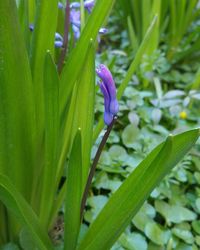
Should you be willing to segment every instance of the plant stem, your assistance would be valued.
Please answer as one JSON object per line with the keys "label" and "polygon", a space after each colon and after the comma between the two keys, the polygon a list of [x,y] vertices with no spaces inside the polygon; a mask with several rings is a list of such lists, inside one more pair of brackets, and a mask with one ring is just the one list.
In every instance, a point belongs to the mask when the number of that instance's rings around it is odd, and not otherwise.
{"label": "plant stem", "polygon": [[61,73],[63,68],[65,57],[67,52],[68,44],[68,38],[70,23],[70,1],[68,0],[66,0],[65,18],[64,33],[64,37],[63,46],[58,63],[58,71],[60,75]]}
{"label": "plant stem", "polygon": [[97,151],[91,167],[90,170],[89,174],[85,188],[82,199],[81,204],[81,221],[83,217],[83,214],[87,198],[92,181],[93,178],[95,173],[96,167],[98,163],[100,157],[103,149],[105,145],[111,131],[116,120],[117,120],[117,116],[115,116],[112,121],[110,125],[108,126],[106,131],[102,139]]}

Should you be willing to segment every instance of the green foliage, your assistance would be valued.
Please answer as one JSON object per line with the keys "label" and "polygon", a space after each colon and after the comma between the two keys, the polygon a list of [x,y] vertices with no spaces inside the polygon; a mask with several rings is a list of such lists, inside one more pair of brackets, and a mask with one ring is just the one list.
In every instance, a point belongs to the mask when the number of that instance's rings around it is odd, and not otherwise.
{"label": "green foliage", "polygon": [[[96,52],[98,31],[104,24],[114,4],[114,0],[97,0],[90,16],[85,10],[81,0],[81,35],[77,42],[74,38],[72,27],[68,27],[65,9],[57,9],[58,1],[10,0],[0,2],[0,196],[0,249],[7,249],[70,249],[88,250],[121,249],[145,250],[154,249],[196,249],[200,244],[200,223],[197,219],[200,213],[200,191],[197,185],[200,181],[199,152],[199,143],[189,156],[185,156],[195,143],[199,136],[198,104],[200,93],[196,88],[199,84],[199,64],[183,64],[178,67],[174,67],[174,61],[179,61],[193,53],[199,48],[198,25],[194,22],[192,29],[188,30],[192,22],[196,21],[198,11],[196,7],[197,1],[170,2],[166,4],[159,0],[137,1],[121,1],[124,13],[128,12],[127,20],[133,51],[129,54],[127,31],[120,34],[117,19],[117,15],[108,20],[110,39],[104,38],[98,49],[105,51],[100,55]],[[102,96],[96,95],[95,78],[95,58],[102,63],[107,64],[113,73],[118,89],[117,96],[120,103],[119,117],[115,125],[116,132],[112,131],[106,148],[102,154],[86,206],[83,223],[81,219],[81,203],[91,161],[101,139],[100,134],[104,125],[101,116],[103,109]],[[54,48],[55,31],[62,33],[64,40],[63,48]],[[29,24],[34,24],[34,31],[30,33]],[[65,60],[57,69],[61,56]],[[118,50],[112,51],[112,44],[116,48],[119,43]],[[97,121],[97,125],[93,132],[93,125]],[[61,238],[60,246],[55,244]],[[137,70],[138,76],[132,76]],[[194,184],[196,191],[191,191]],[[178,51],[180,45],[183,51]],[[184,160],[177,164],[184,156]],[[169,176],[161,181],[170,172]]]}

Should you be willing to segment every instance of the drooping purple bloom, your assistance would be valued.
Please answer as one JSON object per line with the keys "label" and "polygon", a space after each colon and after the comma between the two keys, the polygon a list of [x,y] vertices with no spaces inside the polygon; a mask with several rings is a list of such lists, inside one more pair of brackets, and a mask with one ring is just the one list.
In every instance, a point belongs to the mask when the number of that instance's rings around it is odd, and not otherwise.
{"label": "drooping purple bloom", "polygon": [[101,64],[100,64],[98,68],[96,70],[97,75],[101,78],[102,82],[99,83],[99,85],[104,96],[104,106],[105,110],[104,117],[104,122],[108,125],[111,123],[114,117],[117,113],[119,109],[118,100],[117,102],[116,94],[116,90],[115,83],[112,76],[111,72],[109,70],[105,65]]}

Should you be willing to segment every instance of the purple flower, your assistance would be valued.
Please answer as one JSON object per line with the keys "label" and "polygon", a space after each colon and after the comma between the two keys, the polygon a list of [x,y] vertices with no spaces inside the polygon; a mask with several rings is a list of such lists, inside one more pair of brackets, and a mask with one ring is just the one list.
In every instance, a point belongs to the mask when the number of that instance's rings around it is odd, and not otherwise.
{"label": "purple flower", "polygon": [[114,117],[117,113],[119,109],[118,100],[117,102],[116,94],[116,90],[115,83],[112,76],[111,72],[109,70],[105,65],[101,64],[100,64],[96,70],[97,75],[101,78],[102,82],[99,83],[100,89],[104,96],[104,106],[105,110],[104,115],[104,122],[108,125],[111,123]]}
{"label": "purple flower", "polygon": [[94,8],[95,1],[93,0],[87,0],[84,2],[84,6],[86,10],[90,13],[91,13],[93,6]]}
{"label": "purple flower", "polygon": [[70,4],[70,8],[72,9],[73,8],[80,8],[80,3],[78,2],[74,2]]}
{"label": "purple flower", "polygon": [[61,2],[58,2],[58,7],[59,9],[63,9],[64,6],[63,5]]}
{"label": "purple flower", "polygon": [[57,32],[55,34],[55,40],[58,40],[63,41],[63,37]]}
{"label": "purple flower", "polygon": [[29,30],[32,31],[34,30],[34,25],[32,24],[29,25]]}
{"label": "purple flower", "polygon": [[70,12],[70,20],[71,24],[72,24],[78,27],[79,29],[81,25],[80,16],[80,11],[78,11],[74,9],[73,8]]}
{"label": "purple flower", "polygon": [[61,48],[63,45],[63,41],[56,41],[55,40],[54,45],[56,48]]}
{"label": "purple flower", "polygon": [[99,30],[99,34],[103,34],[102,35],[107,33],[108,31],[108,29],[106,28],[100,28]]}
{"label": "purple flower", "polygon": [[72,30],[73,28],[74,35],[76,39],[77,40],[80,36],[80,28],[81,24],[80,17],[80,12],[79,10],[71,9],[70,14],[70,21],[72,25]]}
{"label": "purple flower", "polygon": [[61,48],[63,45],[63,38],[60,34],[56,32],[55,35],[55,40],[54,44],[56,48]]}

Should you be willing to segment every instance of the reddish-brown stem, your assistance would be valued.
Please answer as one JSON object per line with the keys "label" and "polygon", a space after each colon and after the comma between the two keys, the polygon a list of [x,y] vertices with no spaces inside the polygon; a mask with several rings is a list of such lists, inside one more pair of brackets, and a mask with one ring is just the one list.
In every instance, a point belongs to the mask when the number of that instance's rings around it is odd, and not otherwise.
{"label": "reddish-brown stem", "polygon": [[117,117],[114,117],[110,125],[108,126],[106,131],[102,139],[97,151],[91,167],[90,170],[89,174],[85,188],[82,199],[81,204],[81,212],[80,210],[81,216],[81,221],[83,217],[83,214],[87,198],[92,181],[93,178],[95,173],[96,167],[98,163],[100,157],[103,149],[105,145],[111,131],[115,122],[117,119]]}

